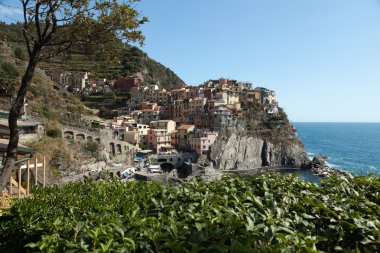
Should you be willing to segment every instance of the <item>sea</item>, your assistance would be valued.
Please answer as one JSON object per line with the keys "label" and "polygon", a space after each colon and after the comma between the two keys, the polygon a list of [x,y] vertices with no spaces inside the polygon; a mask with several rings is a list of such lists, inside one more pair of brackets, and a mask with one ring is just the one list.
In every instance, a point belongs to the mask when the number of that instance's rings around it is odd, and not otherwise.
{"label": "sea", "polygon": [[332,167],[358,175],[367,175],[371,173],[380,175],[380,123],[303,123],[298,122],[293,124],[296,129],[299,136],[305,145],[305,149],[310,158],[319,155],[323,155],[327,157],[327,164]]}

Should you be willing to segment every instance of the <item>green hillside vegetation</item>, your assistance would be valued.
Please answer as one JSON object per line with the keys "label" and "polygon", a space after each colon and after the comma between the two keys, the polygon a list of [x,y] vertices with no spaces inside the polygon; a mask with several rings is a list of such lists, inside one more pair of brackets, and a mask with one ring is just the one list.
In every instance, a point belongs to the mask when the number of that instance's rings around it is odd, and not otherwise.
{"label": "green hillside vegetation", "polygon": [[146,53],[134,46],[127,46],[120,50],[120,60],[107,61],[100,55],[94,55],[84,49],[70,49],[66,55],[41,64],[41,68],[46,69],[61,69],[71,71],[84,71],[91,72],[92,75],[101,78],[106,78],[109,80],[116,80],[123,76],[141,75],[143,77],[146,84],[156,84],[158,81],[162,87],[169,89],[179,87],[185,84],[173,71],[154,60],[148,57]]}
{"label": "green hillside vegetation", "polygon": [[[123,48],[120,43],[120,54],[116,57],[110,57],[114,60],[110,61],[106,50],[99,52],[90,47],[75,47],[70,49],[63,55],[57,56],[53,59],[43,62],[39,65],[43,70],[60,69],[70,71],[85,71],[90,72],[93,76],[110,80],[115,80],[123,76],[139,74],[143,76],[146,84],[155,84],[158,82],[165,88],[169,89],[178,87],[185,84],[173,71],[154,60],[148,57],[148,55],[138,48],[134,46],[127,45]],[[21,30],[17,25],[13,24],[10,25],[0,22],[0,41],[6,41],[18,50],[19,55],[25,55],[25,53],[19,51],[23,48]]]}
{"label": "green hillside vegetation", "polygon": [[16,200],[11,209],[6,210],[0,218],[0,252],[40,251],[45,252],[315,252],[319,251],[332,252],[377,252],[380,248],[380,180],[379,176],[357,177],[335,177],[325,180],[320,187],[310,182],[303,181],[296,176],[268,175],[243,178],[236,176],[225,176],[222,180],[209,182],[201,180],[193,181],[177,186],[164,186],[158,183],[137,181],[125,183],[116,180],[107,182],[88,182],[84,184],[70,184],[63,187],[52,187],[34,192],[33,197]]}

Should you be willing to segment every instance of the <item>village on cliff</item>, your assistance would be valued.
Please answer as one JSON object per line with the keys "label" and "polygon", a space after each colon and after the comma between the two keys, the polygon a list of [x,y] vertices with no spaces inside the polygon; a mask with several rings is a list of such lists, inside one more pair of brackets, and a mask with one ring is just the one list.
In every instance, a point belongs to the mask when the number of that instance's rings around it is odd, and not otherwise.
{"label": "village on cliff", "polygon": [[[243,107],[258,106],[264,115],[275,116],[280,112],[274,91],[262,87],[252,88],[252,83],[221,78],[217,80],[209,80],[198,86],[185,86],[168,90],[162,88],[160,84],[145,84],[143,78],[136,76],[125,77],[113,82],[109,82],[105,79],[94,78],[87,72],[71,72],[56,70],[46,72],[51,79],[63,88],[80,96],[88,96],[100,92],[112,91],[118,94],[129,94],[130,98],[125,106],[119,109],[116,117],[109,120],[100,119],[96,120],[92,118],[90,124],[91,128],[104,133],[99,135],[85,134],[79,129],[67,126],[62,128],[62,136],[76,141],[97,141],[104,146],[106,151],[111,158],[132,153],[134,158],[134,167],[139,169],[146,167],[148,172],[157,172],[168,171],[182,166],[186,163],[196,162],[201,157],[205,157],[209,152],[221,129],[236,124],[238,118],[247,117],[247,110],[243,110]],[[33,133],[33,128],[41,136],[41,125],[37,124],[29,127],[28,134]],[[103,139],[107,135],[107,142]]]}

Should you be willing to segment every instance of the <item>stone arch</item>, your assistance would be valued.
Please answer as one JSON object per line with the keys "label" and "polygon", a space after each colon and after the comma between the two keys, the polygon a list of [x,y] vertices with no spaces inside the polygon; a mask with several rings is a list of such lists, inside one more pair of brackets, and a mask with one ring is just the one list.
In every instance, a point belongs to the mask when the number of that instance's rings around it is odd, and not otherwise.
{"label": "stone arch", "polygon": [[93,137],[91,136],[87,136],[87,141],[92,142],[93,141]]}
{"label": "stone arch", "polygon": [[82,141],[86,140],[85,135],[81,133],[77,134],[76,133],[76,137],[75,135],[77,141]]}
{"label": "stone arch", "polygon": [[75,141],[75,137],[74,132],[70,131],[65,131],[63,136],[65,137],[63,138],[70,139],[74,139]]}
{"label": "stone arch", "polygon": [[115,145],[112,141],[109,145],[110,145],[110,152],[109,153],[113,155],[115,155],[116,154]]}
{"label": "stone arch", "polygon": [[165,162],[160,165],[160,166],[162,170],[162,171],[167,172],[171,172],[175,167],[172,163],[168,162]]}
{"label": "stone arch", "polygon": [[121,154],[122,152],[122,148],[121,144],[117,144],[116,147],[116,153]]}

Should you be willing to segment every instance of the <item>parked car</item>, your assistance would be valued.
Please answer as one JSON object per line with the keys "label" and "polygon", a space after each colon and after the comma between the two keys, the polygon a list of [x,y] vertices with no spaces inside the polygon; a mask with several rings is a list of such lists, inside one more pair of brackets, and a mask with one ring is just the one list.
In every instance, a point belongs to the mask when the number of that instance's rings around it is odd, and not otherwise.
{"label": "parked car", "polygon": [[149,172],[152,173],[160,173],[162,172],[161,169],[160,165],[150,165],[148,168]]}

